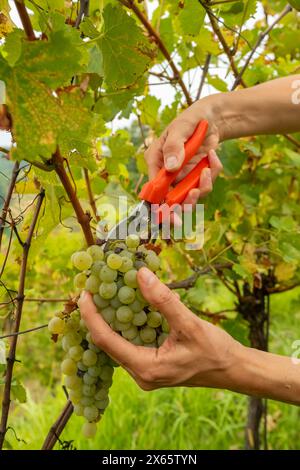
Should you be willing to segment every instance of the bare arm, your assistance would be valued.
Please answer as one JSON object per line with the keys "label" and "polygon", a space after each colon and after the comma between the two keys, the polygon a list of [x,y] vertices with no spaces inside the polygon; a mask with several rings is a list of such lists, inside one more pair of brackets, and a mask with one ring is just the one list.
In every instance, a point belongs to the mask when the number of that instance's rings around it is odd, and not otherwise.
{"label": "bare arm", "polygon": [[91,333],[94,343],[105,351],[127,370],[143,390],[151,390],[162,387],[181,386],[206,387],[221,388],[250,395],[265,397],[300,405],[300,364],[294,364],[290,358],[276,355],[245,347],[236,341],[222,329],[198,318],[147,268],[141,268],[138,274],[138,282],[144,297],[166,317],[170,326],[170,335],[159,349],[133,345],[111,329],[97,311],[89,293],[84,293],[81,297],[79,303],[82,317]]}
{"label": "bare arm", "polygon": [[300,131],[300,74],[274,80],[246,89],[212,95],[196,102],[183,112],[167,127],[163,133],[149,148],[145,154],[150,178],[153,178],[163,165],[170,171],[174,171],[180,167],[183,160],[184,150],[184,144],[192,134],[196,126],[201,120],[206,119],[209,123],[208,133],[203,145],[181,176],[182,178],[204,155],[209,154],[211,171],[207,170],[203,173],[199,188],[191,191],[185,202],[196,203],[198,198],[204,196],[212,190],[213,181],[221,170],[222,166],[215,153],[220,142],[230,139],[261,134],[271,134],[290,133]]}

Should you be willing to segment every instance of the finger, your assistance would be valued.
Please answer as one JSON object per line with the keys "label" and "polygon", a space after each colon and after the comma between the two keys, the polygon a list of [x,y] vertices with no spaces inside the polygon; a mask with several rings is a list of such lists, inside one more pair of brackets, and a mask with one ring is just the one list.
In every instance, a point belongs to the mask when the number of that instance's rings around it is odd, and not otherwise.
{"label": "finger", "polygon": [[187,196],[183,202],[183,208],[184,212],[190,212],[193,210],[197,203],[199,198],[200,198],[200,193],[201,193],[199,188],[195,188],[191,190],[190,190]]}
{"label": "finger", "polygon": [[216,150],[211,149],[208,153],[209,167],[210,165],[211,173],[211,177],[213,183],[215,181],[217,177],[223,169],[223,166],[215,151]]}
{"label": "finger", "polygon": [[199,198],[202,198],[206,196],[212,191],[213,187],[212,176],[211,169],[209,168],[205,168],[202,172],[201,174],[199,188],[200,192],[199,194]]}
{"label": "finger", "polygon": [[160,281],[154,273],[147,268],[143,267],[138,272],[137,279],[142,293],[145,298],[150,304],[155,306],[167,319],[171,327],[181,326],[186,323],[190,319],[194,319],[194,315],[192,313],[175,295],[167,286]]}
{"label": "finger", "polygon": [[162,139],[158,139],[152,143],[145,153],[145,158],[148,168],[149,179],[153,179],[163,165]]}
{"label": "finger", "polygon": [[134,363],[136,365],[137,361],[140,356],[140,352],[138,347],[130,343],[121,336],[112,330],[97,311],[95,304],[93,303],[91,294],[85,291],[83,291],[78,302],[81,316],[90,332],[94,343],[101,349],[102,349],[115,359],[117,362],[126,367],[133,368]]}
{"label": "finger", "polygon": [[184,157],[184,144],[194,132],[195,126],[192,122],[180,119],[176,119],[167,131],[167,135],[162,149],[163,151],[163,155],[165,168],[169,171],[175,171],[181,167]]}

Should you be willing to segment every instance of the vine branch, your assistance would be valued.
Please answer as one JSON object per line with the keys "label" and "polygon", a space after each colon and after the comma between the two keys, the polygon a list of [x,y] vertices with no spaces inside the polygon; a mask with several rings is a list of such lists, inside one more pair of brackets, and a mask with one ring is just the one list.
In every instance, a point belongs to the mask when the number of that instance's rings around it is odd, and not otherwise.
{"label": "vine branch", "polygon": [[96,221],[98,222],[100,219],[100,218],[97,212],[97,209],[94,196],[92,191],[91,184],[88,171],[85,167],[84,169],[84,175],[87,191],[90,205],[94,215]]}
{"label": "vine branch", "polygon": [[42,447],[42,450],[52,450],[54,446],[71,416],[73,412],[73,406],[70,400],[68,400],[63,410],[56,421],[55,422],[50,429],[48,435],[47,435]]}
{"label": "vine branch", "polygon": [[13,192],[17,179],[20,170],[19,166],[19,162],[16,162],[13,168],[13,170],[10,182],[5,199],[2,211],[0,222],[0,249],[1,247],[2,239],[5,226],[6,219],[9,208],[9,207]]}
{"label": "vine branch", "polygon": [[[31,243],[34,233],[45,194],[43,189],[38,196],[32,219],[27,236],[26,240],[23,246],[22,258],[19,279],[19,283],[16,307],[15,316],[14,329],[13,333],[18,333],[20,325],[22,313],[24,298],[25,281],[28,257]],[[7,366],[5,376],[5,381],[2,405],[2,412],[0,426],[0,449],[2,449],[7,429],[7,424],[11,400],[11,387],[13,370],[15,358],[18,335],[14,335],[12,339],[7,360]]]}
{"label": "vine branch", "polygon": [[90,215],[84,212],[76,193],[73,187],[70,179],[65,169],[64,163],[64,159],[61,155],[58,147],[53,157],[53,161],[56,172],[68,196],[69,200],[73,207],[77,218],[78,223],[80,224],[86,240],[87,244],[90,245],[94,244],[94,238],[91,230],[90,223]]}
{"label": "vine branch", "polygon": [[124,6],[132,10],[138,18],[148,32],[150,36],[154,39],[160,51],[167,61],[173,72],[175,78],[180,86],[185,97],[188,105],[192,105],[193,101],[179,71],[166,47],[159,34],[154,28],[144,14],[138,7],[133,0],[119,0]]}
{"label": "vine branch", "polygon": [[24,1],[20,0],[14,0],[15,5],[19,15],[21,22],[27,37],[29,41],[34,41],[36,38],[31,22],[29,15],[25,6]]}

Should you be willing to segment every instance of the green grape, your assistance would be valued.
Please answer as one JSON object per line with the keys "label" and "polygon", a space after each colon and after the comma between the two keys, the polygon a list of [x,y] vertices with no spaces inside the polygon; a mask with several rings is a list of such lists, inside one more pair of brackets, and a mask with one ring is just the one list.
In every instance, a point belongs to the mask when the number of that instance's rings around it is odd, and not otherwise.
{"label": "green grape", "polygon": [[108,267],[114,270],[118,270],[121,266],[123,261],[121,256],[115,253],[111,253],[107,258],[106,262]]}
{"label": "green grape", "polygon": [[76,389],[73,389],[69,390],[69,395],[72,400],[75,399],[79,399],[79,401],[82,397],[82,388],[80,387]]}
{"label": "green grape", "polygon": [[168,333],[170,332],[170,328],[168,323],[166,319],[163,316],[162,321],[162,329],[163,333]]}
{"label": "green grape", "polygon": [[122,336],[126,339],[130,341],[131,340],[135,338],[138,334],[138,330],[136,326],[133,325],[127,330],[122,331]]}
{"label": "green grape", "polygon": [[90,343],[92,342],[92,337],[90,332],[88,331],[85,336],[85,337],[89,344]]}
{"label": "green grape", "polygon": [[121,278],[117,279],[116,283],[118,288],[118,290],[122,287],[124,286],[124,282],[123,277],[119,277]]}
{"label": "green grape", "polygon": [[108,396],[108,391],[105,389],[102,388],[96,392],[94,398],[97,401],[101,400],[105,400]]}
{"label": "green grape", "polygon": [[112,378],[109,379],[105,381],[103,381],[102,386],[102,388],[107,390],[111,387],[112,383]]}
{"label": "green grape", "polygon": [[82,398],[80,400],[80,404],[85,407],[85,406],[89,406],[93,405],[95,400],[94,399],[93,397],[86,396],[82,396]]}
{"label": "green grape", "polygon": [[145,259],[145,260],[147,264],[149,269],[154,272],[158,270],[160,267],[160,260],[156,254],[148,254]]}
{"label": "green grape", "polygon": [[158,346],[160,347],[168,337],[168,334],[164,333],[160,334],[157,340]]}
{"label": "green grape", "polygon": [[63,319],[56,317],[54,317],[49,321],[48,326],[48,330],[53,334],[61,334],[64,332],[65,328],[65,323]]}
{"label": "green grape", "polygon": [[108,395],[107,397],[101,400],[95,400],[95,406],[98,408],[96,409],[104,410],[109,404],[109,400]]}
{"label": "green grape", "polygon": [[84,408],[84,417],[90,422],[95,421],[98,417],[99,413],[97,408],[94,406],[88,406]]}
{"label": "green grape", "polygon": [[83,375],[83,383],[87,385],[93,385],[95,382],[96,384],[97,378],[91,375],[87,372]]}
{"label": "green grape", "polygon": [[82,383],[81,379],[76,375],[69,375],[65,377],[65,383],[66,387],[73,390],[78,389],[81,387]]}
{"label": "green grape", "polygon": [[148,326],[145,326],[147,327],[142,328],[139,333],[142,341],[145,343],[153,343],[156,338],[156,330]]}
{"label": "green grape", "polygon": [[133,260],[127,257],[123,257],[123,259],[121,267],[119,269],[120,272],[125,273],[131,269],[132,269],[133,265]]}
{"label": "green grape", "polygon": [[142,310],[139,312],[134,314],[132,322],[134,326],[140,326],[144,325],[147,321],[147,315],[144,310]]}
{"label": "green grape", "polygon": [[76,394],[77,390],[73,391],[75,390],[70,390],[69,393],[69,397],[72,402],[72,404],[79,404],[81,401],[81,397]]}
{"label": "green grape", "polygon": [[100,273],[100,278],[103,282],[110,283],[116,280],[118,274],[117,271],[116,271],[105,265],[105,266],[102,267]]}
{"label": "green grape", "polygon": [[82,429],[82,433],[85,438],[93,438],[96,434],[97,430],[97,426],[96,423],[93,423],[87,422],[83,425]]}
{"label": "green grape", "polygon": [[102,351],[99,354],[98,352],[97,365],[100,366],[101,366],[107,363],[108,358],[107,354]]}
{"label": "green grape", "polygon": [[131,269],[124,274],[124,283],[129,287],[134,288],[138,287],[137,278],[137,272],[135,269]]}
{"label": "green grape", "polygon": [[94,275],[90,275],[85,284],[85,289],[91,293],[94,294],[98,293],[100,282],[99,278],[98,277]]}
{"label": "green grape", "polygon": [[77,362],[78,361],[82,358],[83,352],[84,352],[82,347],[80,345],[77,345],[73,346],[69,349],[68,354],[70,358]]}
{"label": "green grape", "polygon": [[140,239],[138,235],[134,234],[131,234],[127,236],[125,241],[128,248],[136,248],[138,247],[140,243]]}
{"label": "green grape", "polygon": [[82,360],[83,364],[89,367],[95,365],[97,361],[97,354],[93,351],[89,349],[83,352]]}
{"label": "green grape", "polygon": [[91,267],[93,260],[90,254],[84,251],[79,251],[81,252],[77,252],[72,255],[72,262],[75,267],[76,268],[81,271],[83,271],[87,270]]}
{"label": "green grape", "polygon": [[84,289],[86,281],[87,278],[85,273],[81,272],[79,273],[77,273],[74,278],[73,284],[76,289]]}
{"label": "green grape", "polygon": [[91,343],[90,342],[88,346],[89,348],[89,349],[97,353],[99,352],[99,348],[92,342]]}
{"label": "green grape", "polygon": [[94,296],[93,294],[93,300],[95,304],[100,310],[108,306],[109,305],[109,301],[102,298],[99,294],[95,294]]}
{"label": "green grape", "polygon": [[81,330],[84,332],[87,331],[87,328],[85,323],[83,319],[80,319],[79,325]]}
{"label": "green grape", "polygon": [[98,377],[101,371],[101,367],[96,365],[95,366],[89,367],[88,370],[88,374],[95,378]]}
{"label": "green grape", "polygon": [[117,242],[115,246],[117,248],[121,248],[122,250],[126,249],[127,245],[126,247],[126,243],[122,242]]}
{"label": "green grape", "polygon": [[116,295],[118,288],[117,289],[117,284],[114,282],[104,282],[100,285],[99,292],[100,296],[105,299],[111,299]]}
{"label": "green grape", "polygon": [[114,371],[113,367],[112,367],[108,365],[104,365],[102,368],[101,372],[99,376],[103,382],[109,381],[112,377]]}
{"label": "green grape", "polygon": [[109,251],[108,249],[105,253],[105,261],[109,255],[115,252],[111,249]]}
{"label": "green grape", "polygon": [[79,319],[73,318],[67,318],[65,322],[65,328],[64,332],[65,334],[70,333],[74,333],[79,327]]}
{"label": "green grape", "polygon": [[148,253],[148,249],[144,246],[146,245],[140,245],[139,247],[138,245],[137,251],[136,249],[137,253],[147,254]]}
{"label": "green grape", "polygon": [[68,349],[69,349],[73,346],[80,344],[82,340],[82,338],[81,334],[75,331],[71,331],[73,332],[69,332],[63,337],[63,341],[65,339],[67,346],[68,344]]}
{"label": "green grape", "polygon": [[84,408],[82,404],[78,403],[79,404],[74,405],[74,411],[75,415],[79,416],[83,416],[83,414]]}
{"label": "green grape", "polygon": [[119,289],[118,294],[119,300],[124,304],[128,304],[132,303],[135,299],[135,295],[136,295],[135,291],[133,288],[126,286],[124,286]]}
{"label": "green grape", "polygon": [[143,267],[147,267],[147,265],[144,261],[140,260],[137,260],[134,262],[134,266],[136,269],[137,270],[141,269]]}
{"label": "green grape", "polygon": [[77,366],[80,371],[84,372],[88,370],[88,367],[85,365],[84,365],[82,361],[78,361]]}
{"label": "green grape", "polygon": [[130,259],[133,263],[134,254],[127,250],[123,250],[120,254],[121,257]]}
{"label": "green grape", "polygon": [[105,266],[105,262],[103,261],[95,261],[91,267],[90,269],[90,273],[98,277],[100,276],[100,272],[103,266]]}
{"label": "green grape", "polygon": [[61,370],[63,374],[68,375],[75,375],[77,371],[77,367],[75,362],[71,359],[69,358],[65,358],[61,364]]}
{"label": "green grape", "polygon": [[114,308],[115,309],[116,309],[122,305],[122,304],[119,299],[117,295],[115,297],[110,300],[110,306]]}
{"label": "green grape", "polygon": [[109,306],[103,309],[102,308],[101,314],[102,318],[106,321],[105,322],[109,324],[113,322],[115,318],[115,309]]}
{"label": "green grape", "polygon": [[139,288],[137,288],[135,293],[136,297],[137,301],[138,300],[145,305],[146,303],[147,305],[147,302]]}
{"label": "green grape", "polygon": [[136,337],[131,340],[131,343],[137,346],[142,346],[143,344],[143,343],[141,339],[139,333]]}
{"label": "green grape", "polygon": [[150,311],[147,316],[147,323],[149,327],[155,328],[159,327],[162,323],[162,317],[160,313],[156,311]]}
{"label": "green grape", "polygon": [[104,258],[104,254],[103,250],[100,246],[96,245],[92,245],[87,248],[87,252],[92,258],[93,262],[98,261],[102,261]]}
{"label": "green grape", "polygon": [[143,303],[136,299],[133,303],[129,304],[129,306],[134,313],[138,313],[139,312],[143,309],[144,305]]}
{"label": "green grape", "polygon": [[131,327],[131,323],[125,323],[121,322],[116,319],[115,319],[113,323],[114,330],[117,331],[124,331],[130,328]]}
{"label": "green grape", "polygon": [[84,396],[93,397],[96,391],[96,385],[94,384],[84,384],[82,388],[82,391]]}
{"label": "green grape", "polygon": [[119,367],[119,364],[110,357],[108,357],[108,365],[113,366],[111,367],[115,368]]}
{"label": "green grape", "polygon": [[125,306],[122,306],[118,308],[116,312],[116,316],[119,322],[127,323],[131,321],[133,317],[133,313],[131,309],[129,307]]}

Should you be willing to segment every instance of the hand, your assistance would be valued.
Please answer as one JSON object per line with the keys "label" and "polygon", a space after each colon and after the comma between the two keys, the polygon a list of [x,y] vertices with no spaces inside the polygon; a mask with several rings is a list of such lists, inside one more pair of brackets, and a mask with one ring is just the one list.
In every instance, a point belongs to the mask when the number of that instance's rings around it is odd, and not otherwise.
{"label": "hand", "polygon": [[95,306],[89,293],[83,292],[79,301],[81,315],[96,345],[107,353],[117,362],[127,370],[143,390],[151,390],[162,387],[177,386],[199,386],[231,388],[231,372],[236,366],[237,351],[243,347],[220,328],[200,319],[181,303],[177,296],[170,290],[147,268],[141,268],[138,273],[138,280],[141,291],[150,304],[155,306],[166,318],[170,326],[170,335],[159,349],[133,345],[111,329],[109,325],[105,323]]}
{"label": "hand", "polygon": [[215,151],[222,138],[220,130],[218,108],[216,101],[220,95],[214,95],[195,103],[182,113],[168,126],[160,137],[152,143],[145,153],[145,158],[148,165],[149,175],[150,179],[154,178],[163,165],[170,171],[176,171],[182,164],[184,157],[184,144],[190,137],[201,120],[206,119],[209,124],[208,132],[205,141],[191,161],[186,165],[180,173],[177,181],[179,181],[190,172],[193,167],[204,157],[208,154],[210,168],[203,171],[200,180],[199,188],[192,189],[183,203],[195,205],[199,199],[205,196],[212,191],[213,183],[222,170],[222,165]]}

